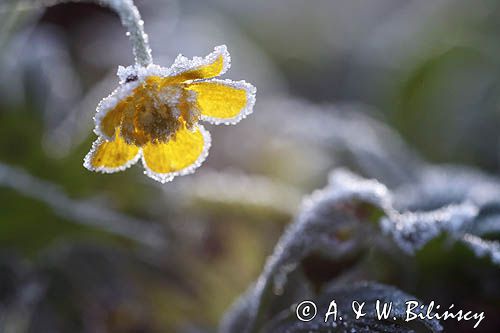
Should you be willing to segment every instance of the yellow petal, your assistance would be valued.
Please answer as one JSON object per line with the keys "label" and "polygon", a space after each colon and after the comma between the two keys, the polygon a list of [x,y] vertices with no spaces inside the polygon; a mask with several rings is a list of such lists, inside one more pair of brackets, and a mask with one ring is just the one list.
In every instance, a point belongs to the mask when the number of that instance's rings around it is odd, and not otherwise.
{"label": "yellow petal", "polygon": [[188,84],[186,89],[196,92],[197,96],[197,103],[201,113],[201,119],[217,124],[223,123],[228,124],[234,124],[244,118],[253,111],[253,107],[255,102],[255,87],[250,84],[243,81],[236,82],[229,80],[212,80],[208,81],[199,81]]}
{"label": "yellow petal", "polygon": [[212,78],[224,74],[230,66],[230,57],[225,45],[215,47],[214,51],[203,59],[197,58],[190,60],[181,56],[177,58],[172,68],[173,72],[169,81],[173,79],[177,82],[182,82],[190,80]]}
{"label": "yellow petal", "polygon": [[98,126],[99,130],[99,134],[102,134],[108,138],[114,138],[116,129],[120,126],[123,115],[124,106],[124,102],[120,102],[117,106],[106,113],[102,118]]}
{"label": "yellow petal", "polygon": [[133,145],[129,145],[117,134],[114,141],[106,141],[100,137],[95,141],[91,150],[85,158],[84,165],[88,170],[107,173],[111,173],[124,170],[134,164],[140,158],[139,148]]}
{"label": "yellow petal", "polygon": [[179,102],[177,106],[180,111],[181,117],[185,124],[188,129],[193,129],[195,125],[197,125],[201,115],[196,101],[196,94],[194,91],[184,90],[180,98],[179,97]]}
{"label": "yellow petal", "polygon": [[149,143],[143,147],[143,162],[147,175],[152,178],[163,183],[171,180],[176,176],[190,174],[206,159],[210,145],[210,134],[201,126],[197,126],[193,131],[183,128],[176,133],[175,138],[165,143]]}
{"label": "yellow petal", "polygon": [[130,103],[131,96],[133,96],[135,90],[140,83],[134,82],[125,85],[121,85],[107,97],[100,102],[97,108],[97,112],[95,118],[95,131],[99,136],[103,137],[109,141],[111,141],[115,138],[116,129],[120,127],[124,114],[129,108],[133,107]]}

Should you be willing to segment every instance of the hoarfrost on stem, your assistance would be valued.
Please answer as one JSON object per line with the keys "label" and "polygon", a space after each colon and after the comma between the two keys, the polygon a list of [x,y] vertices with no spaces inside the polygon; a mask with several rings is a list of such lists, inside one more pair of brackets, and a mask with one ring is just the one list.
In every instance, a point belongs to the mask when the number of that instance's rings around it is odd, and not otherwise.
{"label": "hoarfrost on stem", "polygon": [[149,44],[148,36],[144,30],[144,22],[141,18],[139,11],[132,0],[59,0],[35,2],[34,0],[30,0],[36,6],[40,6],[47,7],[59,4],[73,2],[80,2],[95,3],[99,5],[108,7],[112,10],[117,13],[120,18],[122,24],[127,30],[126,34],[132,42],[133,51],[136,63],[141,66],[146,67],[152,63],[152,53]]}

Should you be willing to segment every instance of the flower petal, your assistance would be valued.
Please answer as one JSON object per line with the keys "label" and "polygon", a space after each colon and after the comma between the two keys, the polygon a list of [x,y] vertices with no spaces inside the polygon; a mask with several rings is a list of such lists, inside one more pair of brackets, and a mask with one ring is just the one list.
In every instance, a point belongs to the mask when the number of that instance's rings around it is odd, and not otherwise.
{"label": "flower petal", "polygon": [[107,141],[100,137],[94,142],[90,151],[86,156],[84,160],[84,165],[88,170],[106,173],[112,173],[125,170],[137,162],[141,155],[138,147],[134,145],[128,145],[117,133],[114,141]]}
{"label": "flower petal", "polygon": [[95,123],[95,127],[94,131],[98,136],[103,137],[110,142],[114,139],[116,130],[120,125],[125,111],[128,106],[127,103],[127,97],[131,96],[134,92],[135,88],[137,88],[140,82],[131,82],[121,85],[107,97],[102,100],[98,105],[96,114],[94,118]]}
{"label": "flower petal", "polygon": [[190,174],[206,159],[211,142],[210,134],[201,126],[197,126],[193,131],[183,128],[178,131],[173,139],[165,143],[149,143],[143,147],[143,156],[142,160],[146,170],[145,174],[154,179],[163,183],[170,181],[176,176]]}
{"label": "flower petal", "polygon": [[225,45],[214,47],[214,51],[204,58],[196,57],[190,60],[180,54],[176,59],[170,70],[171,70],[170,76],[174,77],[182,82],[189,80],[200,79],[207,79],[222,75],[230,68],[230,56]]}
{"label": "flower petal", "polygon": [[201,119],[216,124],[235,124],[248,115],[252,113],[255,102],[255,96],[256,90],[254,86],[244,81],[235,82],[230,80],[214,80],[205,81],[196,81],[187,85],[186,89],[196,92],[197,96],[197,103],[201,113]]}

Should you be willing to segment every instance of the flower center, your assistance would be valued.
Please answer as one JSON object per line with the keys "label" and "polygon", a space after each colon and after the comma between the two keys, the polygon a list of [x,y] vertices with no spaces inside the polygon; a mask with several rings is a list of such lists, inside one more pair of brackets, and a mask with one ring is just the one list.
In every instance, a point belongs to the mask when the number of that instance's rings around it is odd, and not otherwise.
{"label": "flower center", "polygon": [[127,98],[126,107],[122,124],[122,130],[121,134],[128,143],[142,146],[148,143],[153,143],[166,142],[174,138],[177,131],[182,127],[192,128],[198,121],[200,116],[195,97],[191,91],[185,90],[182,83],[168,84],[165,80],[158,77],[149,77],[142,84],[135,89],[133,94]]}

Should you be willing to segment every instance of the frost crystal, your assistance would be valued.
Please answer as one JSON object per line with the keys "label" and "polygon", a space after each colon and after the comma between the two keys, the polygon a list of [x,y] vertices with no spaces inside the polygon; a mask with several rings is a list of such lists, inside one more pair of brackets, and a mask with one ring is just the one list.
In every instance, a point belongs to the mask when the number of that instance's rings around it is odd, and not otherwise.
{"label": "frost crystal", "polygon": [[425,245],[428,241],[434,238],[444,231],[451,235],[455,235],[462,234],[472,223],[478,212],[478,208],[474,205],[470,203],[464,203],[459,205],[452,205],[428,212],[407,212],[405,213],[393,212],[381,220],[381,226],[384,232],[391,235],[402,249],[409,253],[411,253]]}
{"label": "frost crystal", "polygon": [[[462,179],[462,186],[468,182],[465,193],[462,191],[461,196],[454,196],[459,202],[440,200],[443,205],[437,208],[423,211],[412,211],[395,204],[395,197],[399,192],[390,190],[382,184],[375,180],[364,179],[343,169],[332,172],[327,188],[316,191],[309,197],[305,199],[300,213],[279,241],[272,256],[268,259],[263,272],[255,284],[234,306],[224,318],[221,327],[221,333],[240,332],[252,332],[258,329],[262,323],[261,314],[266,312],[272,292],[281,293],[287,281],[287,276],[291,274],[302,259],[313,251],[319,250],[334,259],[371,247],[375,245],[366,229],[363,233],[361,228],[369,228],[370,224],[363,220],[379,221],[379,226],[386,235],[391,236],[400,248],[410,254],[417,250],[439,234],[446,233],[450,238],[463,243],[471,248],[477,256],[489,256],[494,264],[500,265],[500,242],[484,240],[472,233],[481,216],[481,210],[494,200],[495,188],[483,183],[485,177],[470,174],[466,180]],[[350,237],[337,237],[337,232],[350,225],[356,232]],[[445,182],[441,180],[436,183],[444,186]],[[420,201],[425,203],[427,198],[421,197]],[[428,197],[436,193],[429,190]],[[488,191],[481,191],[483,184]],[[371,205],[368,210],[362,204]],[[418,185],[414,184],[415,190],[419,191]],[[378,210],[381,216],[373,215]],[[441,173],[448,169],[440,168]],[[413,201],[414,206],[418,201]]]}
{"label": "frost crystal", "polygon": [[[336,285],[325,290],[315,301],[318,311],[329,309],[330,303],[334,299],[337,306],[337,318],[342,318],[342,320],[335,321],[331,318],[325,322],[325,315],[318,315],[310,321],[306,322],[299,321],[295,312],[295,306],[279,313],[262,331],[266,333],[305,332],[364,333],[380,332],[393,333],[414,332],[415,323],[406,322],[406,302],[416,300],[417,298],[390,286],[362,281],[357,283],[344,285]],[[419,328],[418,332],[426,331],[441,332],[443,328],[437,319],[424,319],[418,318]],[[391,314],[395,321],[385,320],[379,320],[375,311],[369,311],[376,308],[377,300],[384,304],[391,304]],[[353,300],[363,300],[365,309],[364,316],[357,318],[347,309],[351,309]],[[426,305],[417,312],[424,314],[429,307]]]}
{"label": "frost crystal", "polygon": [[492,241],[484,240],[477,236],[469,234],[465,234],[463,238],[463,242],[471,248],[477,256],[482,257],[488,255],[495,264],[500,265],[500,242],[496,241]]}
{"label": "frost crystal", "polygon": [[144,22],[141,18],[139,11],[132,0],[53,0],[41,1],[41,4],[45,7],[52,6],[60,3],[75,2],[85,2],[96,3],[102,6],[106,6],[118,14],[122,24],[127,30],[126,35],[131,41],[134,55],[136,63],[142,66],[147,66],[152,63],[152,52],[149,43],[149,39],[144,30]]}
{"label": "frost crystal", "polygon": [[201,153],[195,162],[187,167],[182,169],[178,171],[172,172],[165,174],[156,172],[149,167],[143,155],[142,156],[142,162],[145,170],[144,174],[153,179],[162,183],[166,183],[172,181],[172,179],[178,176],[188,175],[194,173],[196,169],[200,167],[207,157],[211,146],[211,138],[210,134],[202,125],[198,125],[199,130],[202,134],[204,141],[204,145],[203,149]]}
{"label": "frost crystal", "polygon": [[[145,169],[145,174],[151,178],[163,183],[170,181],[177,176],[193,173],[207,157],[211,142],[210,134],[197,122],[203,120],[216,124],[235,124],[253,111],[256,90],[254,86],[244,81],[219,80],[214,78],[224,73],[230,67],[230,59],[226,45],[215,47],[213,52],[203,58],[197,57],[190,60],[179,54],[173,65],[167,68],[152,64],[145,66],[138,64],[130,67],[118,67],[119,87],[99,103],[95,117],[95,126],[94,131],[99,137],[86,157],[84,165],[89,170],[109,173],[124,170],[141,158]],[[116,154],[120,149],[124,154]]]}
{"label": "frost crystal", "polygon": [[149,46],[148,36],[144,31],[144,21],[141,19],[140,14],[137,8],[134,4],[132,0],[97,0],[95,1],[85,0],[80,1],[93,2],[98,2],[111,8],[118,14],[123,25],[127,30],[127,35],[131,40],[133,47],[133,52],[135,57],[136,63],[142,66],[146,66],[152,63],[152,57],[151,50]]}

